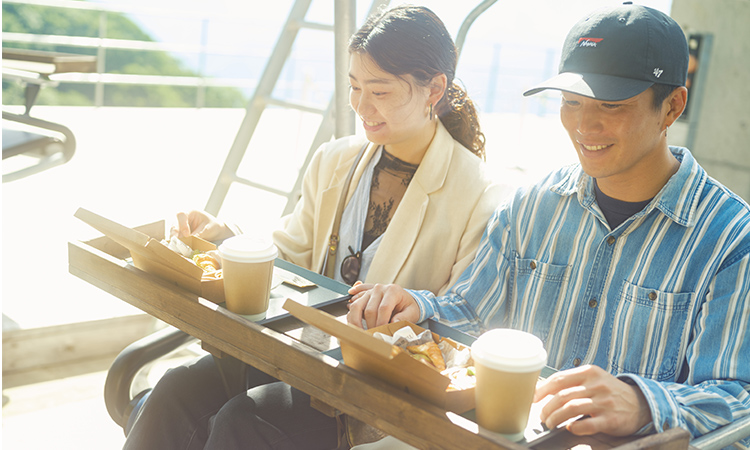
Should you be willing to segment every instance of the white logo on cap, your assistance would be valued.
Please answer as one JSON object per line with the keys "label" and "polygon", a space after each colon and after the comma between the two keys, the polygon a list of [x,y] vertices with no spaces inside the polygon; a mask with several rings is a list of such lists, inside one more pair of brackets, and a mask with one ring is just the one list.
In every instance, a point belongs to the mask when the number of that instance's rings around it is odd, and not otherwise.
{"label": "white logo on cap", "polygon": [[658,68],[656,68],[654,69],[653,74],[655,77],[659,78],[660,76],[663,72],[663,70]]}
{"label": "white logo on cap", "polygon": [[581,47],[597,47],[597,43],[601,42],[604,38],[597,38],[583,37],[578,39],[578,46]]}

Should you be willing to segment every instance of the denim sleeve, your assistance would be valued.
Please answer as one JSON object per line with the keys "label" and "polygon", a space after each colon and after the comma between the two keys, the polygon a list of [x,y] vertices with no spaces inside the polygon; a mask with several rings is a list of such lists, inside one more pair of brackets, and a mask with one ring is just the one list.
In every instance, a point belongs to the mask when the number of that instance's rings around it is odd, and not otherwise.
{"label": "denim sleeve", "polygon": [[497,211],[490,220],[480,242],[475,258],[445,295],[438,297],[428,291],[408,290],[420,306],[420,321],[432,318],[453,327],[471,334],[480,335],[491,323],[503,321],[505,293],[508,289],[508,274],[511,265],[510,260],[502,254],[509,234],[506,217],[504,211]]}
{"label": "denim sleeve", "polygon": [[[750,255],[746,253],[718,272],[710,287],[710,293],[705,300],[694,328],[686,357],[689,369],[685,383],[660,382],[634,375],[621,374],[619,378],[627,378],[639,386],[648,401],[656,431],[660,432],[678,426],[688,430],[697,437],[750,414]],[[740,448],[750,449],[750,438],[741,441]]]}

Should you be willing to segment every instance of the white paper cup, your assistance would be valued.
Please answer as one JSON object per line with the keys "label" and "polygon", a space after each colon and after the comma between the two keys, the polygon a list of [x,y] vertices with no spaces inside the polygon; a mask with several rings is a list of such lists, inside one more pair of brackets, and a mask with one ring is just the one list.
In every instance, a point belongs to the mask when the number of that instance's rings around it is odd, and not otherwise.
{"label": "white paper cup", "polygon": [[270,290],[272,284],[274,261],[278,254],[278,250],[270,239],[254,237],[245,235],[239,235],[227,239],[217,248],[221,258],[223,274],[226,308],[251,320],[255,321],[264,319],[269,306]]}
{"label": "white paper cup", "polygon": [[518,441],[522,438],[527,424],[536,384],[541,370],[546,363],[547,355],[540,339],[529,333],[511,329],[493,329],[481,335],[470,348],[476,371],[476,417],[478,425],[483,429],[500,434],[513,441]]}

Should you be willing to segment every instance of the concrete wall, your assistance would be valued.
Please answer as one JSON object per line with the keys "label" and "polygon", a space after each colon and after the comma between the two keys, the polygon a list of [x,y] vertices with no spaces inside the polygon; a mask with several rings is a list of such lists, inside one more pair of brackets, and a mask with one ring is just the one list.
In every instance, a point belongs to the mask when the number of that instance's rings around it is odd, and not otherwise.
{"label": "concrete wall", "polygon": [[690,144],[691,150],[701,165],[713,176],[745,200],[750,202],[750,0],[673,0],[671,15],[682,27],[688,35],[695,33],[712,33],[711,55],[707,65],[703,62],[699,70],[705,70],[703,74],[697,73],[698,81],[704,81],[702,92],[691,93],[691,98],[699,99],[700,108],[690,111],[687,121],[675,124],[669,131],[669,143],[673,145]]}

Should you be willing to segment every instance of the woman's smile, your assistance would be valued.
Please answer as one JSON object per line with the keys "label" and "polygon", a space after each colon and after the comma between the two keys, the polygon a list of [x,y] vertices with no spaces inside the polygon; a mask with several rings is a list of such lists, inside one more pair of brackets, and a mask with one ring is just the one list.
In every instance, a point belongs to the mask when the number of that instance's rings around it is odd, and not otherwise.
{"label": "woman's smile", "polygon": [[379,130],[380,129],[384,126],[385,126],[385,122],[369,121],[363,119],[363,125],[366,131],[374,132]]}

